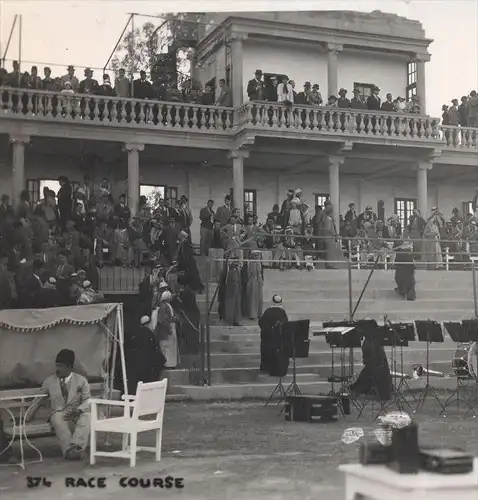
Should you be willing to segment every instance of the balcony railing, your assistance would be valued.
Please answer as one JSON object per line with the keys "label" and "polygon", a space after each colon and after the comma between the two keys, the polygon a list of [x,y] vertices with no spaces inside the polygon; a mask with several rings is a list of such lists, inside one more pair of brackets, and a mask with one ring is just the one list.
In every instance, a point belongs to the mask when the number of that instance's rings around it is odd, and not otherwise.
{"label": "balcony railing", "polygon": [[2,100],[2,110],[4,115],[21,116],[51,121],[107,123],[115,125],[146,126],[162,129],[181,129],[200,131],[228,132],[232,128],[234,111],[232,108],[184,103],[174,103],[149,100],[97,96],[77,94],[64,94],[46,91],[7,88],[3,87],[0,91]]}
{"label": "balcony railing", "polygon": [[187,103],[75,94],[64,94],[47,91],[0,87],[1,103],[3,116],[28,118],[58,122],[76,122],[171,130],[183,130],[199,132],[226,134],[244,128],[256,130],[289,130],[298,132],[334,136],[381,138],[397,141],[441,141],[449,148],[478,150],[477,139],[478,128],[442,126],[439,119],[426,116],[321,107],[287,105],[264,102],[248,102],[237,108],[210,106]]}
{"label": "balcony railing", "polygon": [[245,125],[260,129],[284,129],[300,131],[306,133],[317,133],[335,135],[366,136],[385,137],[394,139],[423,140],[435,139],[439,140],[440,136],[439,119],[426,116],[366,111],[357,111],[334,108],[303,106],[289,106],[266,103],[256,103],[248,102],[239,109],[238,126]]}

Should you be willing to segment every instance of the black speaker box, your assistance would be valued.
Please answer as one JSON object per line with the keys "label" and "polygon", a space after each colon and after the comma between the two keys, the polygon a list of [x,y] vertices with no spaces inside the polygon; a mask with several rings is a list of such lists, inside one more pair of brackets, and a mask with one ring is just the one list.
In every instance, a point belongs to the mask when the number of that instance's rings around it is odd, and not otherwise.
{"label": "black speaker box", "polygon": [[413,423],[402,429],[392,429],[392,451],[391,460],[388,465],[392,469],[401,474],[414,474],[419,472],[421,461],[418,443],[418,427]]}
{"label": "black speaker box", "polygon": [[285,421],[312,422],[333,422],[338,413],[338,409],[337,398],[328,396],[300,395],[287,397],[285,409]]}

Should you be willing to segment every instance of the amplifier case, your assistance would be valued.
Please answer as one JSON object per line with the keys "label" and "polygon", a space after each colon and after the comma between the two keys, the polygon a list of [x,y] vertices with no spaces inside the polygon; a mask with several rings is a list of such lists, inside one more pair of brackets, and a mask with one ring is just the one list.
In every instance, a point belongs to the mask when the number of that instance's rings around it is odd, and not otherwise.
{"label": "amplifier case", "polygon": [[300,395],[287,397],[285,409],[285,421],[310,422],[333,422],[338,413],[338,409],[337,398],[328,396]]}

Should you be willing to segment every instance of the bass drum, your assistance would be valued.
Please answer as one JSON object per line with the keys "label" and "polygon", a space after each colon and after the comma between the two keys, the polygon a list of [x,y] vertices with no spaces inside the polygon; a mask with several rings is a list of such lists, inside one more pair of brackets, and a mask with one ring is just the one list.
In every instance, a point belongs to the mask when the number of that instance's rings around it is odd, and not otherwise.
{"label": "bass drum", "polygon": [[452,366],[455,376],[460,377],[471,378],[478,379],[478,366],[476,349],[477,351],[477,345],[475,341],[474,343],[459,344],[452,360]]}

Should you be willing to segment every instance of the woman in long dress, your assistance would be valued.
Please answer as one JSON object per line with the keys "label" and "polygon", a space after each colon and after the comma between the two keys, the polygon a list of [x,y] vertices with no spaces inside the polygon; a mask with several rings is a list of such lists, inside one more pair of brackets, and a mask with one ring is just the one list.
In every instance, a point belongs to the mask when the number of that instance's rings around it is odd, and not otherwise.
{"label": "woman in long dress", "polygon": [[167,290],[162,293],[159,304],[157,315],[157,324],[155,328],[155,331],[158,337],[160,347],[163,354],[166,359],[165,368],[175,368],[178,364],[178,345],[176,331],[176,318],[171,303],[172,297],[171,293]]}
{"label": "woman in long dress", "polygon": [[332,205],[327,205],[324,210],[324,216],[321,223],[321,233],[324,238],[325,242],[326,264],[326,268],[330,269],[334,269],[338,268],[339,262],[344,260],[344,258],[337,242],[337,230],[333,218],[333,213],[334,209]]}
{"label": "woman in long dress", "polygon": [[238,259],[231,259],[228,266],[223,283],[224,283],[223,308],[223,317],[225,324],[233,326],[238,326],[242,318],[241,310],[242,282],[241,272]]}
{"label": "woman in long dress", "polygon": [[422,255],[422,259],[426,264],[426,269],[439,269],[442,265],[442,255],[440,241],[440,236],[441,218],[437,215],[437,211],[432,209],[432,213],[428,219],[423,232]]}
{"label": "woman in long dress", "polygon": [[420,261],[422,258],[422,239],[423,233],[426,223],[427,222],[423,219],[419,210],[415,209],[412,216],[410,217],[408,226],[409,238],[413,241],[414,259],[416,261]]}
{"label": "woman in long dress", "polygon": [[263,272],[260,252],[256,251],[252,251],[250,256],[251,260],[247,264],[246,302],[246,315],[251,319],[258,319],[262,315],[263,299]]}

